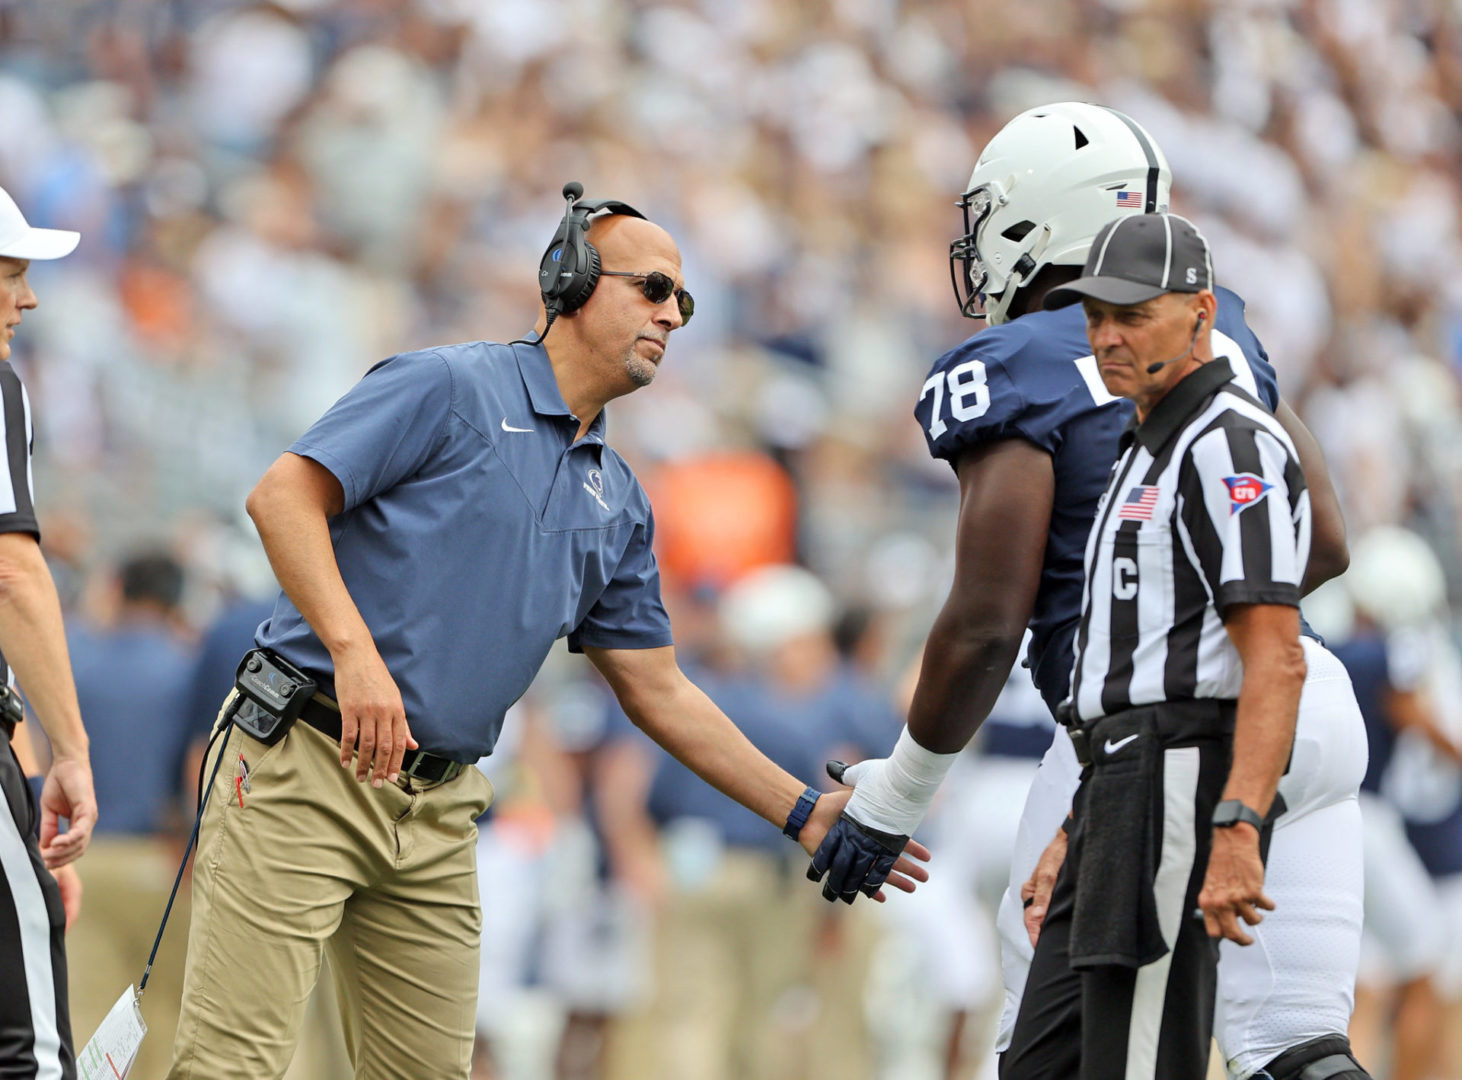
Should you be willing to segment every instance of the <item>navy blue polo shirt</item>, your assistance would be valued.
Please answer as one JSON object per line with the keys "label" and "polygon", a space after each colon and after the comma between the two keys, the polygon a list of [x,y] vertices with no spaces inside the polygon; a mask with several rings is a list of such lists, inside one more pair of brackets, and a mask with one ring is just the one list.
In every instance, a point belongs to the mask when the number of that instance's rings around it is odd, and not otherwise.
{"label": "navy blue polo shirt", "polygon": [[[653,521],[649,500],[626,462],[605,444],[603,412],[576,443],[579,421],[566,406],[542,347],[476,342],[399,355],[377,365],[289,449],[330,469],[344,489],[344,511],[330,520],[330,533],[342,577],[401,693],[412,733],[425,751],[469,762],[492,751],[507,709],[529,686],[554,642],[567,635],[570,647],[649,648],[673,644],[652,549]],[[328,651],[284,595],[256,639],[330,685],[333,669]]]}

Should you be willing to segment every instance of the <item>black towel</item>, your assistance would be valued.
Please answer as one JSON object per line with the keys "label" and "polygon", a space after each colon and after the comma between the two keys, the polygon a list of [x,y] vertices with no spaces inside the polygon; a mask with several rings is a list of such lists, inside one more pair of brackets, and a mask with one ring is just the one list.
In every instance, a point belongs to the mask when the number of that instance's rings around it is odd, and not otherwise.
{"label": "black towel", "polygon": [[1169,952],[1161,933],[1154,890],[1162,824],[1159,770],[1163,757],[1155,709],[1140,708],[1098,721],[1091,730],[1092,763],[1080,799],[1081,837],[1070,945],[1070,961],[1073,969],[1101,965],[1142,967]]}

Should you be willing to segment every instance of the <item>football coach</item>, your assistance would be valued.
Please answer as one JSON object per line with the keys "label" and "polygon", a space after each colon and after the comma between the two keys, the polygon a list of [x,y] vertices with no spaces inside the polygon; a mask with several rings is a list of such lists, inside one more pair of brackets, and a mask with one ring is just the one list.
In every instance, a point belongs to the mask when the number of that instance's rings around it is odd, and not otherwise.
{"label": "football coach", "polygon": [[[679,670],[660,593],[650,503],[630,468],[606,442],[605,405],[654,381],[672,335],[695,311],[671,235],[622,202],[581,202],[582,187],[569,184],[566,213],[538,268],[543,305],[533,338],[506,344],[475,342],[399,355],[376,366],[270,467],[246,502],[284,592],[240,673],[241,682],[268,671],[292,703],[271,717],[253,701],[225,706],[243,729],[221,759],[202,826],[184,992],[171,1075],[176,1080],[269,1080],[284,1074],[327,946],[357,1078],[467,1080],[473,1044],[481,916],[473,824],[492,800],[491,786],[473,763],[492,751],[508,707],[527,689],[557,638],[590,656],[633,721],[704,778],[813,851],[847,800],[841,793],[823,797],[767,760]],[[902,860],[896,886],[909,889],[924,870]]]}

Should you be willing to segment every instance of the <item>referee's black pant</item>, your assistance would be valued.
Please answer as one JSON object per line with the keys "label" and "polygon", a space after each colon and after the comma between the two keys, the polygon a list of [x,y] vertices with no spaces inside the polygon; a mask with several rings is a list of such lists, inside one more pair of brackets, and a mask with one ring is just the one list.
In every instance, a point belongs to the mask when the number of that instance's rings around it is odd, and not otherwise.
{"label": "referee's black pant", "polygon": [[1211,845],[1211,817],[1227,778],[1230,756],[1227,740],[1203,739],[1194,745],[1164,748],[1158,771],[1161,841],[1154,885],[1160,929],[1169,952],[1141,968],[1105,964],[1073,971],[1069,962],[1076,884],[1090,829],[1102,827],[1084,812],[1085,780],[1076,796],[1067,857],[1056,883],[1031,964],[1011,1044],[1001,1057],[999,1077],[1008,1080],[1204,1080],[1209,1059],[1217,973],[1218,941],[1208,937],[1197,905]]}
{"label": "referee's black pant", "polygon": [[77,1074],[67,1004],[67,980],[63,940],[65,919],[60,893],[53,876],[45,869],[35,836],[39,812],[10,744],[0,728],[0,780],[5,806],[0,812],[0,1080],[74,1080]]}

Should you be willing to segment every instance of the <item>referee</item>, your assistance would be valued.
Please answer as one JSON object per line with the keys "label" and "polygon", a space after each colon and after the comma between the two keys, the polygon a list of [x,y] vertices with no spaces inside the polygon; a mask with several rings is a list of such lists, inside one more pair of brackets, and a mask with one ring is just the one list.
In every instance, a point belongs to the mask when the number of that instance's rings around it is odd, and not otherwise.
{"label": "referee", "polygon": [[1255,925],[1273,904],[1263,893],[1263,850],[1290,748],[1306,666],[1299,639],[1298,603],[1310,540],[1309,499],[1293,445],[1273,415],[1234,382],[1230,367],[1212,361],[1208,332],[1216,310],[1209,245],[1190,222],[1174,214],[1122,217],[1096,235],[1082,278],[1050,293],[1047,308],[1081,299],[1095,359],[1105,388],[1137,405],[1085,550],[1086,581],[1070,695],[1060,710],[1085,769],[1074,803],[1069,850],[1040,936],[1010,1050],[1002,1057],[1001,1078],[1201,1078],[1207,1073],[1219,937],[1251,943],[1239,920]]}
{"label": "referee", "polygon": [[[77,1075],[69,1019],[63,937],[67,906],[76,906],[76,871],[66,868],[86,847],[97,815],[88,745],[77,704],[56,590],[41,550],[31,488],[31,416],[28,398],[9,362],[11,341],[24,313],[38,306],[26,276],[31,260],[60,258],[74,249],[80,237],[76,232],[31,228],[10,196],[0,189],[0,431],[5,453],[0,463],[0,737],[0,916],[0,1077],[69,1080]],[[50,742],[53,762],[37,797],[28,789],[12,739],[24,712],[15,684],[18,680]],[[61,816],[70,820],[67,832],[58,831]]]}

